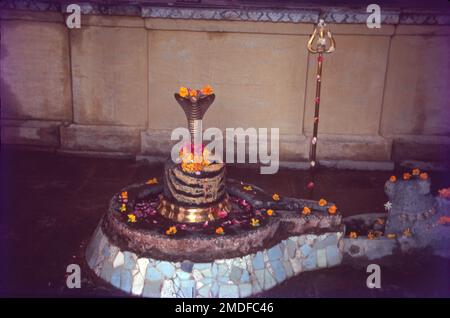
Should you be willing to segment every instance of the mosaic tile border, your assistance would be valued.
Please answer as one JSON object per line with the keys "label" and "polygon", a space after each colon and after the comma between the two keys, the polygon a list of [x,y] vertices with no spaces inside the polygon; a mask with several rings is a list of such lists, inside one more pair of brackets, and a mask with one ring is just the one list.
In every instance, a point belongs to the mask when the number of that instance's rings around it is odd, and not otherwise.
{"label": "mosaic tile border", "polygon": [[140,257],[131,252],[122,250],[110,242],[99,225],[86,249],[86,259],[89,266],[98,276],[115,287],[131,295],[146,297],[190,298],[234,298],[251,296],[270,289],[291,277],[302,272],[316,270],[336,266],[342,262],[344,246],[341,232],[331,232],[319,235],[309,234],[291,237],[268,249],[262,250],[254,254],[228,259],[222,259],[207,263],[194,263],[189,261],[177,262],[172,262],[145,257]]}

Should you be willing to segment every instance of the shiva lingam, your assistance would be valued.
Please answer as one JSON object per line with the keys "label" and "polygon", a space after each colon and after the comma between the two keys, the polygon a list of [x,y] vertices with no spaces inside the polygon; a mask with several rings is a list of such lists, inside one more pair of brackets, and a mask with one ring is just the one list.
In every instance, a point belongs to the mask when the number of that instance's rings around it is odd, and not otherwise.
{"label": "shiva lingam", "polygon": [[87,264],[100,278],[128,294],[147,297],[245,297],[261,293],[299,273],[338,265],[342,262],[343,251],[342,238],[344,229],[341,223],[341,215],[334,204],[323,199],[316,201],[282,196],[277,193],[268,193],[255,185],[225,178],[225,163],[213,161],[206,148],[194,142],[201,133],[201,120],[216,97],[207,85],[202,91],[182,87],[175,98],[186,114],[190,136],[190,145],[186,145],[179,153],[181,161],[177,163],[170,158],[165,165],[162,185],[156,176],[146,181],[126,186],[114,195],[85,252]]}
{"label": "shiva lingam", "polygon": [[202,145],[195,142],[200,139],[203,116],[215,98],[211,86],[207,86],[201,90],[190,89],[182,87],[179,94],[175,94],[175,98],[184,111],[187,120],[191,143],[180,150],[181,164],[176,164],[169,160],[165,165],[164,174],[164,191],[157,210],[163,216],[176,222],[191,223],[210,221],[218,219],[220,213],[230,213],[231,206],[225,188],[225,165],[220,162],[211,162],[208,157],[208,152]]}

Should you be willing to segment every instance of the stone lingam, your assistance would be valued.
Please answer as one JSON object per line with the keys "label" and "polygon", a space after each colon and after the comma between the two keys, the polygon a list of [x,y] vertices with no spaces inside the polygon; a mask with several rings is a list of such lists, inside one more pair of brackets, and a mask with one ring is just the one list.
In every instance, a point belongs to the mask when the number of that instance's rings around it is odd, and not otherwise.
{"label": "stone lingam", "polygon": [[[255,185],[225,178],[225,164],[218,162],[210,162],[204,149],[200,149],[200,158],[194,158],[197,152],[191,147],[184,147],[180,154],[181,162],[166,161],[163,178],[155,178],[124,187],[111,199],[108,210],[101,220],[86,250],[86,259],[89,266],[100,278],[128,294],[146,297],[248,297],[265,291],[299,273],[339,265],[342,259],[343,247],[341,217],[334,204],[323,200],[315,201],[286,197],[276,194],[270,194]],[[201,90],[182,88],[175,98],[185,111],[192,142],[196,134],[201,132],[199,122],[216,97],[208,86]]]}

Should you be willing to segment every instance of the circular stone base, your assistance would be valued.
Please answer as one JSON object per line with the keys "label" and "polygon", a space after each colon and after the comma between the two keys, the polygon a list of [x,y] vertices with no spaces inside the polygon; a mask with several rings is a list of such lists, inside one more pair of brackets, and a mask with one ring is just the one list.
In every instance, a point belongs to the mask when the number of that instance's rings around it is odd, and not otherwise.
{"label": "circular stone base", "polygon": [[342,240],[342,232],[332,232],[319,235],[309,234],[289,237],[268,249],[264,249],[253,254],[227,259],[218,259],[210,262],[198,263],[187,261],[174,262],[154,259],[150,257],[141,257],[132,252],[122,250],[111,242],[98,225],[86,252],[86,257],[89,267],[100,277],[117,288],[129,294],[146,297],[186,297],[190,298],[205,297],[235,298],[251,296],[272,288],[276,285],[301,272],[315,270],[335,266],[341,264],[343,247]]}
{"label": "circular stone base", "polygon": [[[344,246],[342,237],[344,228],[341,224],[341,215],[327,212],[327,206],[319,206],[317,202],[285,197],[276,202],[268,195],[254,185],[250,191],[244,189],[242,184],[230,183],[227,189],[238,203],[229,215],[213,224],[194,225],[175,223],[160,216],[152,207],[157,205],[161,189],[158,185],[137,184],[126,187],[112,198],[109,209],[102,219],[86,250],[86,257],[89,267],[102,279],[129,294],[147,297],[247,297],[263,292],[299,273],[333,266],[341,264]],[[142,213],[138,221],[130,222],[129,213]],[[164,230],[170,226],[179,228],[175,235],[170,235]],[[225,234],[219,235],[213,230],[220,225],[225,228]],[[307,216],[300,213],[299,208],[307,206],[311,211]],[[253,226],[248,223],[251,217],[259,219],[259,224]],[[265,211],[274,209],[270,216]],[[120,207],[126,207],[127,211],[121,211]]]}

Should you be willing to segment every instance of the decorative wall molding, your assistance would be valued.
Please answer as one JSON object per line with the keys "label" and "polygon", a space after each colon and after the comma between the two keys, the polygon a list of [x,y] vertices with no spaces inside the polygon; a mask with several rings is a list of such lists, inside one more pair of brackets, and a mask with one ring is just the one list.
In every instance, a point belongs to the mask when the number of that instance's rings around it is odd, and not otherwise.
{"label": "decorative wall molding", "polygon": [[[369,14],[365,11],[365,7],[358,9],[343,7],[336,7],[316,8],[312,7],[304,8],[269,9],[261,7],[241,8],[214,8],[184,7],[172,6],[164,7],[135,2],[122,4],[98,3],[86,1],[80,3],[82,14],[139,16],[145,18],[179,19],[229,21],[241,21],[287,23],[317,23],[320,17],[329,23],[346,24],[360,24],[365,23]],[[382,10],[381,24],[432,25],[450,25],[450,11],[443,12],[438,10],[425,12],[391,8],[387,10]],[[8,0],[0,2],[0,9],[64,12],[67,5],[56,1]]]}

